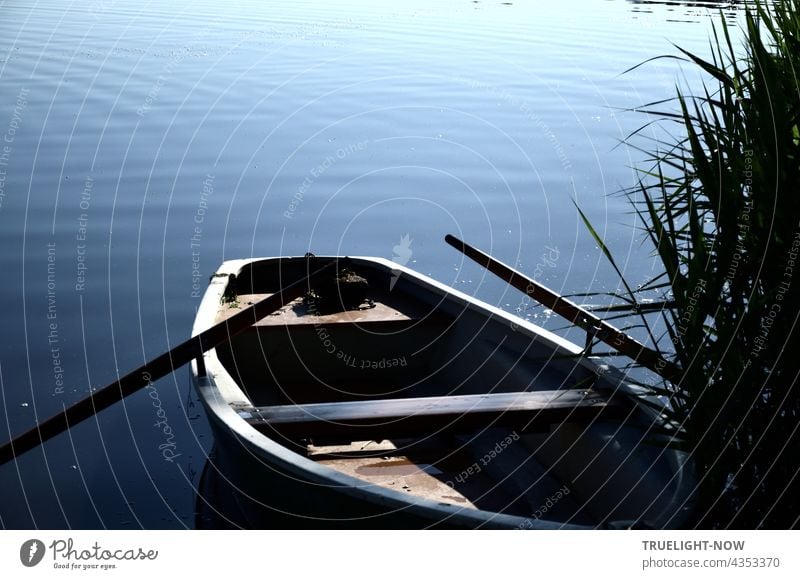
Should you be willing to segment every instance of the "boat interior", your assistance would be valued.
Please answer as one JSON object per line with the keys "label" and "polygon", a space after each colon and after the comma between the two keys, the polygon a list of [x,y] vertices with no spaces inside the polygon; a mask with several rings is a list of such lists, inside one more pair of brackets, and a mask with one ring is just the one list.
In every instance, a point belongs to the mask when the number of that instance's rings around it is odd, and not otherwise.
{"label": "boat interior", "polygon": [[[412,275],[357,259],[339,263],[367,291],[350,300],[342,289],[339,302],[319,307],[320,297],[313,293],[294,301],[216,349],[217,357],[251,404],[237,409],[243,419],[276,441],[311,460],[351,476],[367,487],[375,485],[451,505],[574,524],[598,525],[616,521],[651,521],[660,526],[672,513],[669,487],[675,466],[657,445],[643,445],[649,424],[629,400],[597,391],[599,376],[571,351],[540,335],[518,327],[469,300],[458,299]],[[253,261],[231,278],[217,317],[222,320],[307,274],[307,259]]]}

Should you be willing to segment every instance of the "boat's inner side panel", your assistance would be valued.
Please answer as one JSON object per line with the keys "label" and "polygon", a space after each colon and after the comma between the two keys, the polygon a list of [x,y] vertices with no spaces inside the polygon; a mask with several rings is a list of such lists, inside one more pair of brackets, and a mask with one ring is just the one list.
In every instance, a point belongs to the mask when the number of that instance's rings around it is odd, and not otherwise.
{"label": "boat's inner side panel", "polygon": [[[592,387],[594,375],[568,357],[553,355],[553,345],[516,330],[467,304],[421,287],[418,280],[394,276],[384,268],[362,266],[353,269],[368,280],[371,303],[357,310],[322,313],[313,311],[313,305],[298,299],[216,350],[221,362],[256,407],[263,406],[463,395]],[[500,427],[488,424],[483,428],[368,441],[327,437],[317,429],[313,437],[274,439],[315,461],[364,481],[364,485],[376,485],[445,503],[524,516],[589,524],[609,518],[633,519],[658,512],[670,495],[653,486],[670,466],[653,451],[628,452],[637,441],[621,441],[618,435],[621,421],[602,426],[561,422],[530,430],[525,425]],[[242,271],[236,279],[236,297],[220,307],[219,319],[229,316],[252,302],[278,290],[277,279],[284,285],[306,274],[306,261],[297,259],[277,269],[276,262],[258,262]],[[595,460],[598,455],[608,459],[601,464]]]}
{"label": "boat's inner side panel", "polygon": [[[591,386],[593,375],[570,359],[557,359],[551,348],[455,300],[451,300],[415,286],[414,281],[361,266],[356,272],[368,279],[371,304],[359,310],[321,314],[299,299],[216,351],[222,362],[256,405],[323,402],[370,398],[394,398],[504,392]],[[237,299],[221,307],[220,318],[227,317],[278,289],[277,285],[258,281],[281,279],[288,283],[306,272],[305,262],[301,261],[274,271],[257,261],[258,276],[246,271],[236,279]]]}

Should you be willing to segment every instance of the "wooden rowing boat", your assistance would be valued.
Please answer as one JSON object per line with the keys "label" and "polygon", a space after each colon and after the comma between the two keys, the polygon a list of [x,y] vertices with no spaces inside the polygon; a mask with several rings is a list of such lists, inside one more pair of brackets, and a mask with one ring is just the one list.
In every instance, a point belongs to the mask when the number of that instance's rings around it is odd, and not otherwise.
{"label": "wooden rowing boat", "polygon": [[225,261],[212,278],[198,310],[193,331],[195,336],[328,262],[338,262],[328,282],[318,281],[306,296],[293,301],[192,362],[194,381],[215,433],[217,450],[214,468],[247,499],[242,504],[247,526],[411,528],[441,527],[474,528],[678,527],[686,520],[693,483],[686,455],[662,442],[654,429],[662,425],[658,412],[638,402],[620,372],[582,354],[581,348],[547,331],[399,265],[380,258],[310,256]]}

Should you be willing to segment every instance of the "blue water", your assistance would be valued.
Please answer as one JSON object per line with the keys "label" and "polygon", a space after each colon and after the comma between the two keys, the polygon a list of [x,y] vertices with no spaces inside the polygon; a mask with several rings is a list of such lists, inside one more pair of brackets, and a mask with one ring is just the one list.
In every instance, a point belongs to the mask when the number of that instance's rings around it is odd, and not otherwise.
{"label": "blue water", "polygon": [[[621,73],[651,56],[675,52],[671,42],[706,55],[713,10],[688,4],[589,0],[558,2],[416,1],[399,3],[341,2],[143,2],[100,0],[93,2],[0,2],[0,264],[3,271],[0,439],[6,438],[188,337],[205,280],[225,258],[306,253],[391,256],[404,235],[410,239],[410,267],[485,300],[556,328],[562,325],[521,302],[518,295],[460,258],[442,239],[452,232],[564,293],[613,290],[619,283],[577,215],[573,200],[588,214],[632,281],[643,281],[658,271],[624,198],[612,194],[633,183],[642,154],[621,142],[648,119],[627,109],[672,96],[681,73],[675,60],[660,60],[626,74]],[[213,441],[184,369],[157,383],[157,392],[141,392],[0,470],[0,525],[7,528],[180,528],[193,526],[199,476]],[[687,83],[697,83],[695,70],[684,66]]]}

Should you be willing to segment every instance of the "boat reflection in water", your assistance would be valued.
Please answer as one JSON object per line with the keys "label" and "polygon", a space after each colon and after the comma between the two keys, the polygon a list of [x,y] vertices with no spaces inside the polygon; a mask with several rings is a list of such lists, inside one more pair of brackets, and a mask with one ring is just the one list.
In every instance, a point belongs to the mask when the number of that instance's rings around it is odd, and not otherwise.
{"label": "boat reflection in water", "polygon": [[220,470],[220,466],[215,457],[217,451],[215,446],[206,462],[199,483],[195,505],[195,528],[205,530],[256,529],[280,529],[312,527],[313,525],[303,525],[301,520],[282,512],[279,505],[268,505],[249,497],[231,481],[230,477]]}

